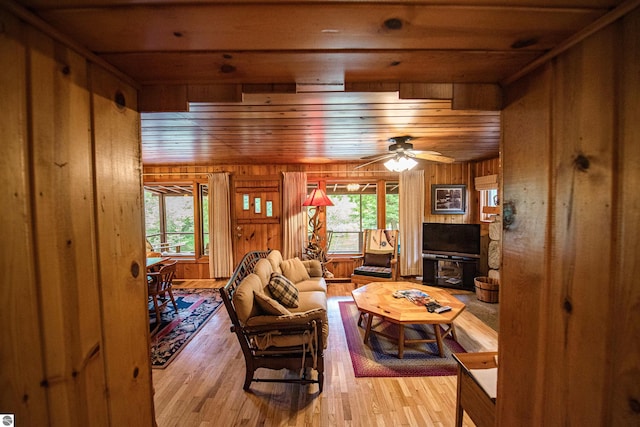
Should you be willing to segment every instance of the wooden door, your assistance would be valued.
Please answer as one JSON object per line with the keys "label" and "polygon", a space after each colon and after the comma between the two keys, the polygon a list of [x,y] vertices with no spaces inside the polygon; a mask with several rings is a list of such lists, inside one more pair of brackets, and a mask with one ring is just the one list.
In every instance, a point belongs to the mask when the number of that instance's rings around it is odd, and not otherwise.
{"label": "wooden door", "polygon": [[234,265],[237,265],[246,253],[253,250],[281,249],[282,236],[281,219],[281,179],[277,176],[265,176],[259,177],[253,176],[251,177],[232,177],[232,230],[234,253]]}

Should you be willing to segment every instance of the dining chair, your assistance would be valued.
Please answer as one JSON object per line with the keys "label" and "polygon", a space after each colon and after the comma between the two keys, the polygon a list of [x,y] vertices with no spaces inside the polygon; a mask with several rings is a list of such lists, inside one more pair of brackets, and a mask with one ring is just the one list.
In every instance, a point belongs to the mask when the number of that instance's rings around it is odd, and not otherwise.
{"label": "dining chair", "polygon": [[172,292],[172,285],[176,270],[177,261],[175,260],[172,262],[165,264],[157,271],[147,273],[148,289],[148,297],[152,300],[154,307],[156,323],[156,330],[161,322],[161,310],[171,301],[176,313],[178,312],[178,308]]}

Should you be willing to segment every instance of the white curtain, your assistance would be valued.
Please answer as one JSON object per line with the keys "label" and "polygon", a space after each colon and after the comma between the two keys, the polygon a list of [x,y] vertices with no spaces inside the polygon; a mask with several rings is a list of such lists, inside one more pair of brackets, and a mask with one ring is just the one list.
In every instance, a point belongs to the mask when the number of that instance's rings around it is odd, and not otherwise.
{"label": "white curtain", "polygon": [[304,212],[302,205],[306,197],[307,177],[305,172],[284,172],[283,187],[283,204],[282,208],[283,216],[283,234],[284,238],[282,254],[284,259],[302,256],[307,228]]}
{"label": "white curtain", "polygon": [[399,229],[400,257],[400,275],[405,276],[422,276],[422,225],[424,217],[425,195],[425,183],[423,170],[401,172],[399,180],[399,213],[400,219]]}
{"label": "white curtain", "polygon": [[211,278],[226,278],[230,277],[233,271],[233,252],[231,234],[229,174],[225,172],[209,174],[208,178],[209,198],[208,196],[209,212],[209,269]]}

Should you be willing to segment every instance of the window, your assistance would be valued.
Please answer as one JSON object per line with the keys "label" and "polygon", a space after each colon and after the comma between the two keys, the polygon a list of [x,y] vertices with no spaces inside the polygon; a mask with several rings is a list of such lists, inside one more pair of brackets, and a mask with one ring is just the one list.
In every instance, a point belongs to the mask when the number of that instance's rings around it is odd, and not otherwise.
{"label": "window", "polygon": [[202,237],[200,241],[202,242],[201,253],[205,255],[209,255],[209,222],[208,189],[208,184],[203,184],[199,186],[200,199],[201,213],[200,217],[202,226],[201,227],[201,235]]}
{"label": "window", "polygon": [[[181,252],[194,253],[194,228],[193,211],[194,213],[193,199],[189,193],[184,195],[164,195],[165,201],[165,219],[166,223],[165,230],[165,241],[170,245],[181,245],[179,250],[177,246],[175,252]],[[173,248],[168,247],[170,253]]]}
{"label": "window", "polygon": [[145,227],[146,237],[156,251],[166,254],[195,254],[194,203],[192,185],[181,185],[146,185],[144,190],[145,212]]}
{"label": "window", "polygon": [[145,227],[146,229],[146,238],[153,247],[154,249],[160,247],[161,239],[160,210],[160,198],[158,194],[145,189],[144,194]]}
{"label": "window", "polygon": [[480,221],[487,222],[493,222],[493,216],[497,214],[495,207],[499,206],[498,193],[498,174],[486,175],[477,177],[474,179],[475,183],[475,189],[479,192],[480,216]]}
{"label": "window", "polygon": [[399,184],[396,182],[387,182],[386,185],[385,208],[385,229],[396,230],[394,229],[399,229]]}
{"label": "window", "polygon": [[[326,193],[335,206],[326,207],[326,226],[328,242],[328,252],[336,254],[352,254],[361,252],[362,233],[366,229],[385,228],[398,229],[399,210],[398,182],[386,182],[386,195],[383,200],[378,201],[378,184],[374,182],[341,183],[326,182]],[[381,203],[385,210],[385,224],[378,224],[378,210]],[[308,188],[313,189],[317,185],[311,184]]]}
{"label": "window", "polygon": [[484,212],[488,210],[484,207],[494,207],[498,206],[498,189],[489,189],[487,190],[480,190],[480,220],[487,222],[492,222],[495,214],[490,212]]}

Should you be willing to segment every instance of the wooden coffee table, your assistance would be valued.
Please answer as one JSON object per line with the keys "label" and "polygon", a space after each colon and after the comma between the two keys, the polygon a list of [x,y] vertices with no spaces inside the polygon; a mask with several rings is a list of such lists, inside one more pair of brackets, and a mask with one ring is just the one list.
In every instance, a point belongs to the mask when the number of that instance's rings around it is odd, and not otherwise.
{"label": "wooden coffee table", "polygon": [[[444,357],[443,345],[442,340],[449,334],[457,341],[453,320],[465,309],[465,305],[454,297],[448,292],[442,289],[409,282],[374,282],[353,290],[352,295],[359,310],[363,313],[368,313],[364,339],[364,344],[368,342],[371,333],[375,333],[398,342],[398,358],[403,358],[405,344],[437,342],[440,357]],[[427,312],[426,307],[417,305],[405,298],[394,298],[393,293],[398,290],[406,290],[415,289],[423,291],[443,306],[450,306],[452,310],[439,314]],[[404,332],[405,325],[414,325],[417,324],[433,324],[435,339],[406,339]],[[372,319],[376,316],[399,326],[399,336],[392,336],[372,329]],[[440,326],[448,327],[442,333]]]}

